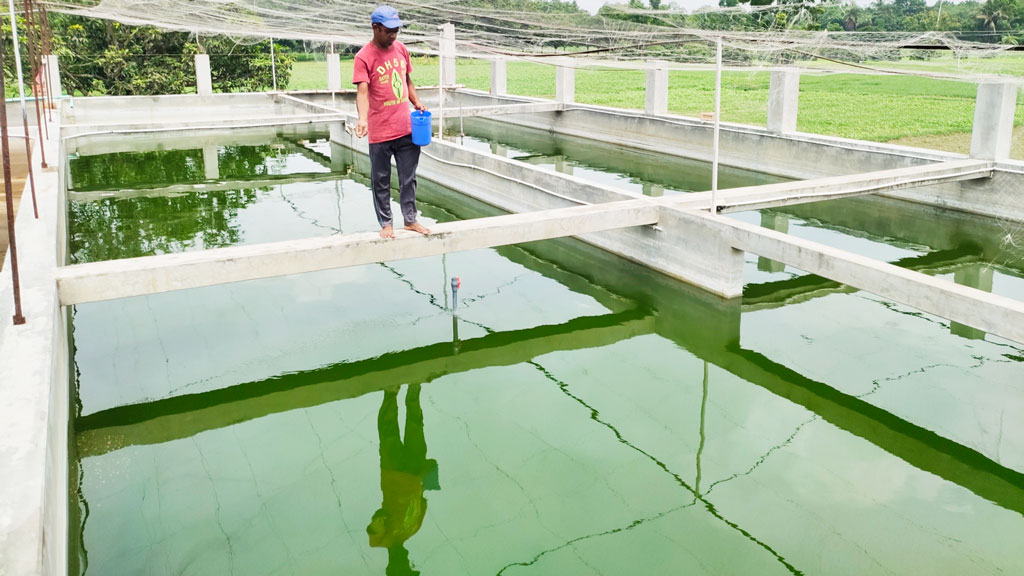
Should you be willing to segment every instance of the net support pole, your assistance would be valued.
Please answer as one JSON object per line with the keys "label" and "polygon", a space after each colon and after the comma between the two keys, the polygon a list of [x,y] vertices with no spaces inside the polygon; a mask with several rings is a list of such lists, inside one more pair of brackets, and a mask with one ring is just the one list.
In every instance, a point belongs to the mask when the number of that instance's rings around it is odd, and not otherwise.
{"label": "net support pole", "polygon": [[575,69],[567,65],[556,65],[555,92],[555,98],[557,102],[565,104],[570,104],[575,102]]}
{"label": "net support pole", "polygon": [[25,99],[23,71],[21,63],[18,30],[16,20],[13,0],[8,0],[9,11],[10,15],[15,66],[23,122],[26,153],[26,160],[29,177],[34,216],[37,220],[39,216],[35,188],[34,173],[32,162],[31,142],[27,114],[27,107]]}
{"label": "net support pole", "polygon": [[50,100],[50,109],[55,111],[56,107],[55,98],[61,98],[63,93],[60,77],[60,67],[58,55],[50,54],[47,57],[49,63],[48,65],[49,77],[47,82],[48,90],[48,97]]}
{"label": "net support pole", "polygon": [[501,96],[507,94],[507,60],[504,56],[498,55],[491,60],[491,75],[490,94]]}
{"label": "net support pole", "polygon": [[270,51],[271,61],[272,75],[273,91],[277,92],[277,84],[275,54],[274,45],[274,41],[272,37],[270,39]]}
{"label": "net support pole", "polygon": [[799,93],[800,73],[798,69],[784,69],[772,70],[770,76],[766,126],[768,131],[774,134],[788,134],[796,131],[799,108]]}
{"label": "net support pole", "polygon": [[440,26],[439,47],[439,78],[438,82],[439,100],[439,112],[438,116],[439,122],[439,138],[443,138],[444,120],[444,88],[455,83],[455,24],[447,23]]}
{"label": "net support pole", "polygon": [[669,79],[668,70],[664,63],[660,61],[651,62],[655,67],[646,70],[645,93],[645,105],[644,110],[646,115],[663,115],[667,114],[668,95]]}
{"label": "net support pole", "polygon": [[204,53],[194,55],[196,78],[197,94],[201,96],[213,96],[211,65],[209,55]]}
{"label": "net support pole", "polygon": [[716,39],[716,67],[714,113],[713,140],[712,182],[711,187],[711,214],[717,214],[717,199],[718,177],[719,151],[720,118],[721,114],[721,87],[722,65],[722,45],[721,36]]}

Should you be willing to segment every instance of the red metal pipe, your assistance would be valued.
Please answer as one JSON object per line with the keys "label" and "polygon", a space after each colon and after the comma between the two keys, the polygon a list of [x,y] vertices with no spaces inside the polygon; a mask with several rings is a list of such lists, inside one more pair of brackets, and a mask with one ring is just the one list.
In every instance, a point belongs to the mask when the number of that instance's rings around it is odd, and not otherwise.
{"label": "red metal pipe", "polygon": [[[15,230],[13,196],[11,177],[11,170],[10,153],[8,141],[8,130],[6,100],[0,98],[0,147],[2,147],[2,158],[8,226],[9,248],[11,266],[14,302],[14,310],[13,323],[18,326],[26,321],[22,313]],[[3,70],[4,43],[0,41],[0,86],[5,86]]]}
{"label": "red metal pipe", "polygon": [[49,25],[48,17],[45,5],[40,4],[41,46],[42,53],[41,57],[44,71],[43,80],[45,96],[47,103],[44,107],[47,111],[47,115],[48,121],[52,122],[52,111],[54,107],[52,89],[50,79],[50,69],[47,56],[49,55],[52,44],[51,39],[51,31]]}
{"label": "red metal pipe", "polygon": [[[48,125],[42,121],[39,100],[40,98],[39,81],[40,64],[35,46],[39,36],[34,29],[33,6],[31,0],[24,0],[24,8],[26,24],[26,39],[29,51],[31,64],[31,75],[32,79],[31,84],[35,104],[37,121],[37,133],[41,139],[44,134],[44,125],[45,127],[45,136],[47,140],[49,139],[48,132]],[[47,164],[45,154],[45,147],[41,143],[40,147],[42,168],[47,168]]]}

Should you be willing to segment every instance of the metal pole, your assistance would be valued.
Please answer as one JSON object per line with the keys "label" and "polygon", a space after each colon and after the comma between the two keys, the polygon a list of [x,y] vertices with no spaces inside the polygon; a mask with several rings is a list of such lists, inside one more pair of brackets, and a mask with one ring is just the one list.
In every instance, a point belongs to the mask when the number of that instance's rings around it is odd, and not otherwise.
{"label": "metal pole", "polygon": [[438,136],[439,140],[443,140],[444,110],[444,52],[444,30],[440,27],[439,38],[439,48],[438,50],[439,64],[438,89],[439,93],[438,115],[439,129]]}
{"label": "metal pole", "polygon": [[[9,250],[10,256],[14,303],[14,310],[13,323],[16,325],[25,324],[25,319],[22,313],[15,230],[13,194],[11,177],[10,154],[8,139],[6,98],[0,101],[0,149],[2,158],[8,228]],[[0,42],[0,86],[5,85],[3,69],[4,42]]]}
{"label": "metal pole", "polygon": [[274,43],[272,36],[270,39],[270,48],[272,71],[273,89],[276,93],[277,89],[276,66],[275,60]]}
{"label": "metal pole", "polygon": [[[44,134],[48,141],[48,125],[42,121],[40,102],[41,94],[37,80],[41,81],[40,75],[41,67],[35,45],[38,40],[38,35],[34,29],[33,9],[31,0],[24,0],[24,7],[26,22],[26,38],[29,49],[31,65],[30,75],[32,76],[32,90],[36,110],[37,122],[37,133],[41,138]],[[40,146],[42,168],[48,168],[45,156],[45,146]]]}
{"label": "metal pole", "polygon": [[27,115],[27,108],[25,100],[23,74],[21,63],[18,30],[14,8],[13,0],[8,0],[11,23],[13,47],[16,74],[23,120],[26,154],[26,159],[28,170],[33,208],[35,218],[38,219],[39,215],[35,189],[34,172],[32,165],[32,150]]}
{"label": "metal pole", "polygon": [[716,70],[715,91],[714,114],[713,143],[713,164],[712,168],[711,211],[712,214],[717,214],[717,201],[716,197],[718,185],[719,141],[721,106],[721,87],[722,65],[722,41],[720,36],[716,40]]}

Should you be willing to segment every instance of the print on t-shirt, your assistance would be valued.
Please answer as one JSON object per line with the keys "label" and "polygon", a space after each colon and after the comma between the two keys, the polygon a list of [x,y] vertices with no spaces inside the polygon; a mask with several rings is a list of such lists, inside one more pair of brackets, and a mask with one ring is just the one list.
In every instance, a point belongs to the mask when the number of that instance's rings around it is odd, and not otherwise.
{"label": "print on t-shirt", "polygon": [[395,96],[399,101],[403,100],[402,92],[403,86],[402,79],[398,71],[394,70],[392,73],[391,80],[392,89]]}
{"label": "print on t-shirt", "polygon": [[390,84],[395,99],[386,101],[382,105],[386,107],[398,104],[406,100],[404,79],[406,72],[406,60],[395,57],[381,65],[377,66],[376,71],[378,75],[378,82],[382,84]]}

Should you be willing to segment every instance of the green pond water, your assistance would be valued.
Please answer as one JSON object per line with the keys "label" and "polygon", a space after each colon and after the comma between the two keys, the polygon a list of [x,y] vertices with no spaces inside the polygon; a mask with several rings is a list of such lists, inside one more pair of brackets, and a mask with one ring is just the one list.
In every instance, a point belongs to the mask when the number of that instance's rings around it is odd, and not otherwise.
{"label": "green pond water", "polygon": [[[1020,574],[1024,568],[1024,347],[748,254],[744,298],[724,301],[570,239],[78,305],[71,310],[73,373],[70,552],[72,574],[824,574]],[[84,145],[69,158],[68,254],[76,263],[376,229],[367,180],[354,156],[315,131],[304,134],[211,138],[204,148],[139,141],[139,152],[102,153],[107,144]],[[1013,227],[891,201],[861,198],[735,216],[1013,297],[1024,293]],[[477,124],[466,131],[465,143],[651,195],[705,189],[710,177],[706,166],[530,132]],[[419,205],[426,223],[493,215],[494,209],[422,180]],[[771,177],[732,170],[723,175],[723,187],[774,181]],[[449,287],[453,275],[462,278],[455,315]]]}

